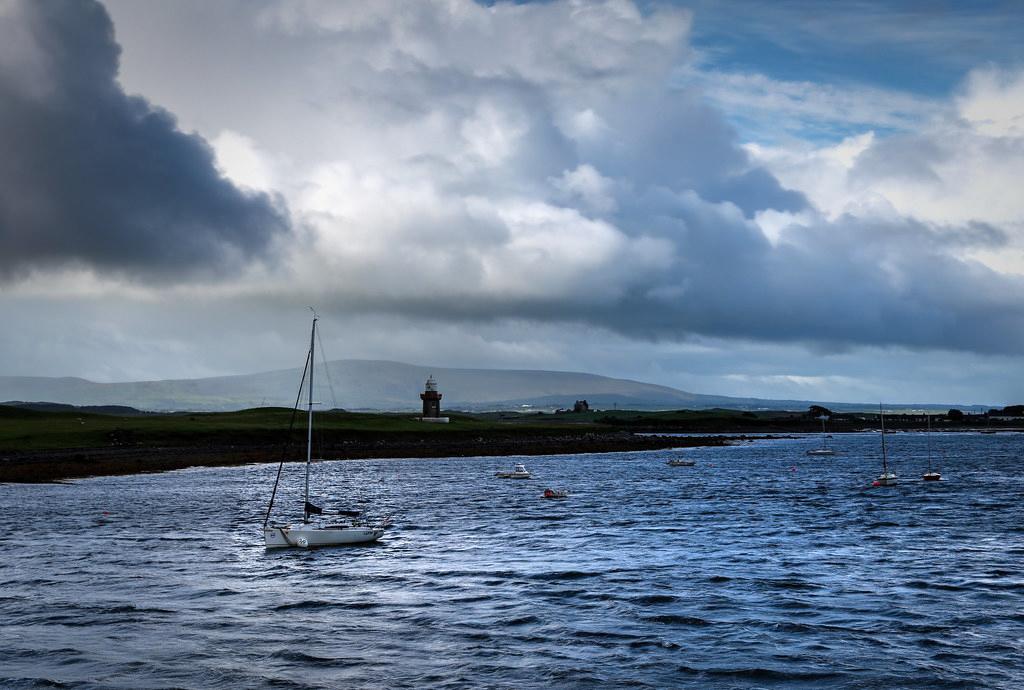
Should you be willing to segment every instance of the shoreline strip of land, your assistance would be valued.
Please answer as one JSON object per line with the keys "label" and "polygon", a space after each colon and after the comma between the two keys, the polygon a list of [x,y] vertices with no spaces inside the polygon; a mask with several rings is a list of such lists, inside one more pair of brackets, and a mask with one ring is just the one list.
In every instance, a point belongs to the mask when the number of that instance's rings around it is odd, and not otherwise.
{"label": "shoreline strip of land", "polygon": [[[219,467],[301,460],[299,448],[268,447],[262,445],[205,444],[192,446],[172,446],[164,447],[140,445],[90,448],[50,449],[42,451],[0,452],[0,483],[44,483],[78,478],[160,472],[195,467]],[[332,443],[317,454],[328,460],[345,460],[387,458],[432,458],[451,457],[556,455],[640,451],[725,445],[742,437],[638,435],[628,432],[589,433],[517,434],[466,439],[429,437],[425,438],[378,437],[350,439]]]}
{"label": "shoreline strip of land", "polygon": [[[830,411],[812,407],[806,412],[757,412],[724,410],[647,412],[641,411],[594,411],[560,414],[454,413],[447,424],[426,424],[407,414],[357,413],[335,410],[317,413],[313,436],[315,457],[327,460],[552,455],[641,451],[721,445],[751,438],[780,438],[796,434],[821,433],[823,415],[828,419],[828,431],[839,433],[875,430],[877,419],[865,414],[824,414]],[[258,408],[231,412],[155,414],[121,408],[109,414],[76,409],[38,410],[0,404],[0,483],[49,482],[83,477],[158,472],[201,466],[216,467],[299,460],[306,456],[306,416],[283,408]],[[887,425],[906,431],[966,431],[978,421],[950,414],[934,420],[915,413],[886,418]],[[1016,430],[1015,419],[987,419],[982,434]]]}

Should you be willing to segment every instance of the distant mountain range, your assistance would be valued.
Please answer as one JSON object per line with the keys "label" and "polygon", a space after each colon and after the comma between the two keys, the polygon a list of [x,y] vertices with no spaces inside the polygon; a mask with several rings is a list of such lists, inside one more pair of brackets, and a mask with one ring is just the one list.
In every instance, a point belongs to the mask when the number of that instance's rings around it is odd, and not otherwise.
{"label": "distant mountain range", "polygon": [[[736,409],[806,409],[813,401],[743,398],[696,394],[665,386],[582,373],[530,370],[465,369],[417,366],[398,362],[367,360],[336,360],[317,368],[317,395],[324,408],[337,407],[352,410],[404,411],[420,409],[419,394],[428,375],[433,375],[443,396],[443,409],[473,411],[571,408],[576,400],[586,399],[593,409],[702,409],[721,407]],[[255,374],[191,379],[111,383],[99,383],[80,378],[24,377],[0,376],[0,401],[42,401],[80,406],[124,406],[153,411],[221,411],[263,406],[291,407],[295,402],[302,370],[290,369]],[[836,410],[869,409],[867,405],[836,403],[817,403]],[[925,406],[936,409],[949,406]]]}

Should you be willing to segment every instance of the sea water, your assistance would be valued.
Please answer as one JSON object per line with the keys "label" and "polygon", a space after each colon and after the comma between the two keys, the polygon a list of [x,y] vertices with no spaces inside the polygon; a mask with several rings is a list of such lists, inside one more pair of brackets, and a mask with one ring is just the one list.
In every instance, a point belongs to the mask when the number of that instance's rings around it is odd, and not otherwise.
{"label": "sea water", "polygon": [[[1024,688],[1024,434],[932,434],[933,457],[945,476],[939,484],[919,481],[927,460],[924,434],[892,434],[889,460],[902,481],[898,487],[870,487],[880,469],[879,434],[835,435],[835,457],[808,457],[803,453],[821,443],[815,436],[675,451],[544,457],[342,461],[314,465],[314,503],[393,514],[394,527],[375,545],[315,550],[265,550],[260,527],[277,467],[262,465],[80,480],[63,485],[0,485],[0,687],[112,688],[605,687]],[[301,508],[302,464],[286,464],[279,500],[280,518]],[[534,481],[499,480],[493,473],[525,461]],[[667,467],[664,461],[679,454],[696,459],[695,467]],[[569,489],[564,501],[540,498],[546,487]]]}

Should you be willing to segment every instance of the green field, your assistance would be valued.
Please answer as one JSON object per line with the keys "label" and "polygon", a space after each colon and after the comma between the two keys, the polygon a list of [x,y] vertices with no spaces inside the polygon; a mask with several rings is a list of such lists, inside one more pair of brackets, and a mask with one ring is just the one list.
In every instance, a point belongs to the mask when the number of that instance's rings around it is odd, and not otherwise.
{"label": "green field", "polygon": [[[450,424],[429,424],[417,421],[411,413],[357,413],[330,411],[316,413],[315,434],[334,441],[347,438],[355,439],[421,437],[440,440],[478,435],[483,439],[502,436],[558,434],[568,430],[583,432],[646,431],[737,434],[748,433],[792,433],[820,431],[820,423],[805,412],[760,411],[708,410],[649,411],[609,410],[580,413],[533,413],[497,412],[474,414],[448,413]],[[286,443],[292,410],[282,408],[264,408],[218,413],[130,414],[101,414],[76,411],[39,411],[0,405],[0,451],[36,451],[127,446],[170,447],[206,445],[231,446],[266,446]],[[829,431],[850,431],[877,426],[877,418],[860,414],[835,414],[829,423]],[[886,423],[893,428],[924,428],[924,420],[918,416],[886,415]],[[977,426],[984,420],[972,419],[957,420],[937,419],[933,423],[937,429]],[[306,430],[306,415],[300,411],[296,415],[291,442],[304,441]]]}
{"label": "green field", "polygon": [[[0,451],[34,451],[121,446],[181,446],[208,443],[272,444],[286,441],[292,411],[284,408],[262,408],[220,413],[194,413],[115,415],[76,412],[44,412],[0,405]],[[763,413],[759,417],[749,413],[721,410],[702,411],[648,412],[617,411],[558,414],[520,413],[449,414],[450,424],[430,424],[417,421],[412,414],[355,413],[332,411],[315,413],[314,434],[366,436],[371,435],[428,435],[435,437],[462,435],[473,432],[486,436],[498,432],[506,434],[556,432],[568,429],[607,432],[617,429],[656,428],[680,428],[743,429],[763,424],[770,418],[786,416],[793,417],[792,413]],[[293,440],[305,438],[306,416],[300,411],[295,417]]]}
{"label": "green field", "polygon": [[[125,416],[71,412],[41,412],[0,405],[0,450],[17,451],[41,451],[55,449],[93,448],[126,445],[170,446],[191,445],[215,441],[265,444],[280,443],[286,440],[293,411],[282,408],[261,408],[222,413],[155,414]],[[568,421],[547,415],[502,419],[485,416],[450,415],[450,424],[431,424],[420,422],[408,414],[378,414],[332,411],[316,413],[314,433],[334,434],[348,432],[354,435],[381,434],[428,434],[441,436],[471,432],[516,431],[535,431],[563,429]],[[295,416],[293,438],[305,438],[306,416],[301,412]],[[589,426],[587,419],[573,419],[573,423]]]}

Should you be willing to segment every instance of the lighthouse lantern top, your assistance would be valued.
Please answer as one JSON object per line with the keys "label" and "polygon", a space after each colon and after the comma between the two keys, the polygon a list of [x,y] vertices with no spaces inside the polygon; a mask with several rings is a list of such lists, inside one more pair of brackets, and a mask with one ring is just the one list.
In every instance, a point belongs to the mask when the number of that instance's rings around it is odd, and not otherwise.
{"label": "lighthouse lantern top", "polygon": [[425,386],[425,391],[430,391],[437,392],[437,383],[433,378],[431,374],[426,381]]}

